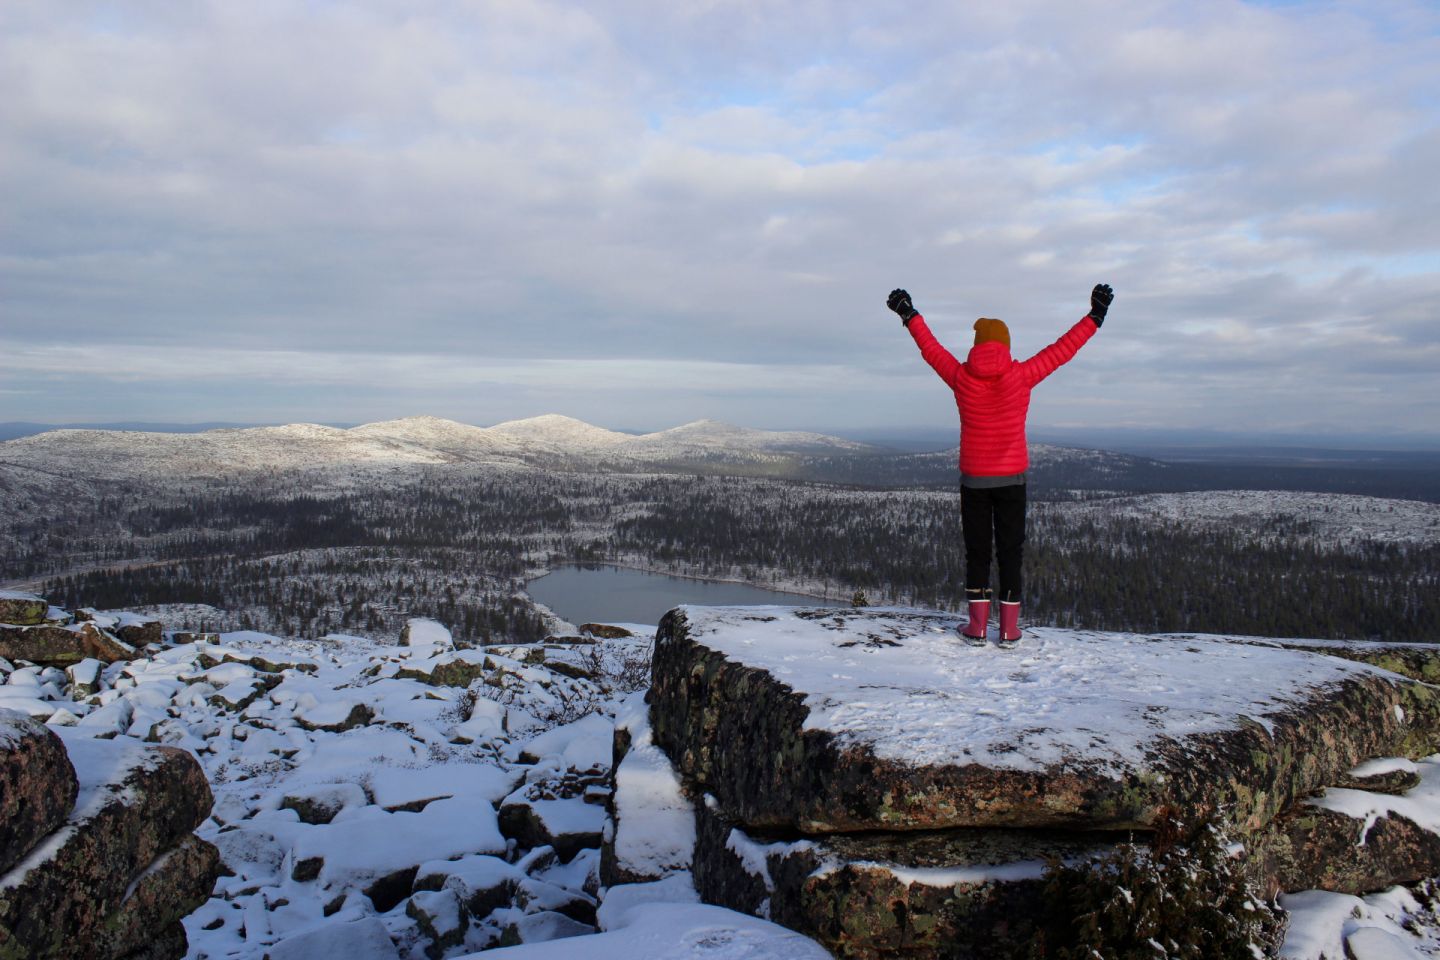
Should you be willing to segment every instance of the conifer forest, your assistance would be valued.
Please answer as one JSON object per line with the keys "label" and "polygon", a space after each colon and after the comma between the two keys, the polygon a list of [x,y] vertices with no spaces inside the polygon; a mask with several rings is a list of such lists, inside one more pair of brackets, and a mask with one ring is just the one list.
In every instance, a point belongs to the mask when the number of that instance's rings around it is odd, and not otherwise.
{"label": "conifer forest", "polygon": [[[110,609],[181,603],[191,629],[257,629],[298,635],[395,633],[409,616],[436,616],[467,643],[540,639],[548,628],[524,591],[526,581],[558,565],[603,563],[801,591],[829,603],[847,603],[858,591],[874,602],[958,609],[964,589],[958,493],[952,486],[885,488],[741,477],[577,473],[457,467],[419,469],[347,482],[284,473],[230,480],[112,484],[5,514],[0,532],[0,579],[31,585],[58,606]],[[1434,642],[1440,639],[1440,539],[1435,504],[1324,493],[1279,499],[1265,495],[1171,494],[1149,501],[1122,490],[1080,489],[1044,482],[1032,484],[1026,559],[1026,619],[1032,623],[1097,629]]]}

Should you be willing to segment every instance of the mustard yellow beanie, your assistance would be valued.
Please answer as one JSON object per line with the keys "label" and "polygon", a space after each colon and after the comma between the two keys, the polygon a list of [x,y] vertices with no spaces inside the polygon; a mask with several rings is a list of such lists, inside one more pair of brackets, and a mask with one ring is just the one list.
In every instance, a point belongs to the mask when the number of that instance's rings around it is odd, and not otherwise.
{"label": "mustard yellow beanie", "polygon": [[983,343],[993,341],[1000,341],[1009,349],[1011,343],[1008,328],[1004,322],[998,319],[988,318],[980,318],[974,323],[975,337],[974,345],[978,346]]}

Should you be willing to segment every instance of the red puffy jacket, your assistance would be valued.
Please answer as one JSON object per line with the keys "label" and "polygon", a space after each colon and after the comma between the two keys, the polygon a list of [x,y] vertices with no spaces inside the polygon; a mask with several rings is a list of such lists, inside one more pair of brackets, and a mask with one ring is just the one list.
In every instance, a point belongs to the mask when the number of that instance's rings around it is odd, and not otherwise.
{"label": "red puffy jacket", "polygon": [[972,347],[963,365],[931,334],[922,316],[917,314],[907,325],[925,360],[953,390],[961,421],[959,468],[962,474],[973,476],[1008,476],[1022,473],[1029,469],[1025,427],[1032,388],[1066,362],[1099,330],[1090,316],[1084,317],[1054,343],[1022,363],[1013,359],[1006,343],[992,340]]}

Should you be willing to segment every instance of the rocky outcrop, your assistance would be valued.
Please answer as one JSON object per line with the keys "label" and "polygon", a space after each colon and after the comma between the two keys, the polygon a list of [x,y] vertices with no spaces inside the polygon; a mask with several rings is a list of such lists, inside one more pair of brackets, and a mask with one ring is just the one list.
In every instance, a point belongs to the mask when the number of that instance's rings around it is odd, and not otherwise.
{"label": "rocky outcrop", "polygon": [[[1038,722],[1010,693],[992,693],[1021,664],[971,652],[969,663],[953,640],[954,618],[917,612],[804,611],[782,614],[731,609],[701,613],[697,624],[675,610],[662,621],[654,656],[654,735],[687,778],[711,794],[740,821],[753,827],[820,832],[996,826],[1148,829],[1166,809],[1224,813],[1249,830],[1260,827],[1296,798],[1317,790],[1363,760],[1378,756],[1423,756],[1435,750],[1440,729],[1440,689],[1312,653],[1232,644],[1219,640],[1069,635],[1050,644],[1032,636],[1030,653],[1051,660],[1021,671],[1083,672],[1093,678],[1089,686],[1035,692],[1063,701],[1044,705],[1083,712],[1084,731],[1063,715]],[[1127,686],[1104,686],[1100,677],[1140,673],[1172,684],[1179,665],[1218,680],[1212,689],[1189,674],[1187,696],[1146,699]],[[815,664],[842,664],[854,677],[838,684],[814,671],[818,692],[786,681],[787,657]],[[921,738],[942,741],[905,746],[905,710],[926,724]],[[945,670],[963,671],[947,686]],[[978,711],[995,722],[973,723]],[[878,704],[865,711],[846,703]]]}
{"label": "rocky outcrop", "polygon": [[48,777],[45,788],[73,797],[60,824],[28,834],[24,855],[0,878],[0,955],[18,958],[113,958],[144,952],[144,956],[179,958],[186,950],[180,919],[208,898],[219,868],[216,848],[192,835],[210,811],[211,794],[200,767],[188,752],[169,747],[143,745],[127,739],[95,740],[68,734],[64,745],[71,771]]}
{"label": "rocky outcrop", "polygon": [[[1440,873],[1440,763],[1428,758],[1440,745],[1440,689],[1430,685],[1434,650],[1236,641],[1215,637],[1143,636],[1035,630],[1015,653],[968,648],[954,640],[955,617],[920,610],[688,609],[668,613],[657,636],[648,734],[670,759],[695,807],[694,878],[703,899],[774,920],[817,939],[840,958],[1028,958],[1058,920],[1044,890],[1047,865],[1088,863],[1146,837],[1161,822],[1216,823],[1243,847],[1242,874],[1264,893],[1317,889],[1360,894]],[[617,775],[633,746],[617,737]]]}

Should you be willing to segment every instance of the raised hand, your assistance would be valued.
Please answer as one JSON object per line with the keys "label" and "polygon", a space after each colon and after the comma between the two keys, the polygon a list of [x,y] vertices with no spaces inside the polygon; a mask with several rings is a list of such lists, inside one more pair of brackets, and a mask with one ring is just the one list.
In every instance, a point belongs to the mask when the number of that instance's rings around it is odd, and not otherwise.
{"label": "raised hand", "polygon": [[1114,296],[1112,288],[1107,284],[1098,284],[1092,289],[1091,300],[1091,309],[1089,315],[1094,321],[1097,327],[1102,325]]}
{"label": "raised hand", "polygon": [[898,315],[904,324],[908,325],[910,321],[917,314],[908,292],[903,289],[897,288],[890,293],[886,303],[887,307]]}

